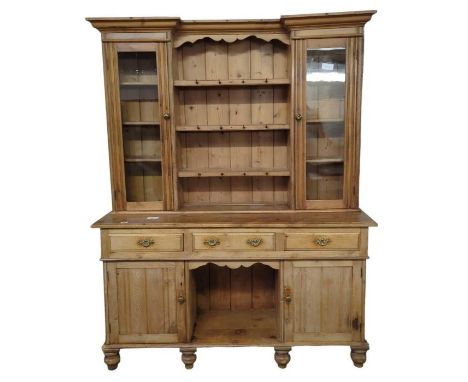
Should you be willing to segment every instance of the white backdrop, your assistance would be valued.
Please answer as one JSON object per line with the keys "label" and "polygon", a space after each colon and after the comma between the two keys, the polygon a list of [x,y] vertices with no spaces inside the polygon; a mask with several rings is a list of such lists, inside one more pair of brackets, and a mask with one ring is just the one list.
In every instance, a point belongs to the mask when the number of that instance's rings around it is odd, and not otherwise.
{"label": "white backdrop", "polygon": [[[1,5],[0,102],[0,233],[0,380],[5,381],[43,380],[52,381],[147,381],[151,380],[224,381],[252,380],[385,381],[436,378],[459,381],[466,377],[467,336],[467,232],[468,96],[466,21],[461,1],[425,2],[393,1],[230,1],[107,1],[85,0],[77,1],[3,1]],[[272,348],[200,349],[194,370],[185,371],[177,349],[122,350],[122,362],[114,373],[106,370],[100,348],[104,339],[104,319],[101,265],[99,259],[99,233],[88,226],[111,209],[100,35],[84,20],[84,16],[180,16],[184,18],[276,18],[283,14],[360,10],[379,10],[366,28],[362,137],[361,208],[381,224],[370,232],[367,305],[367,337],[371,346],[364,369],[353,368],[348,347],[294,348],[288,369],[280,371],[274,362]]]}

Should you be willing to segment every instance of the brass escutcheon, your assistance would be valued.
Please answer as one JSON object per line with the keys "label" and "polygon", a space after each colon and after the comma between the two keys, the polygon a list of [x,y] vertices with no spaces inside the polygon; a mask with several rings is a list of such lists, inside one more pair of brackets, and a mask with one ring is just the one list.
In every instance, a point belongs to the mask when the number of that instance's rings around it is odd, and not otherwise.
{"label": "brass escutcheon", "polygon": [[315,245],[316,244],[323,247],[329,244],[332,241],[328,238],[324,237],[320,237],[314,240]]}
{"label": "brass escutcheon", "polygon": [[154,240],[150,239],[142,239],[137,242],[137,244],[143,247],[147,248],[154,244],[155,243]]}

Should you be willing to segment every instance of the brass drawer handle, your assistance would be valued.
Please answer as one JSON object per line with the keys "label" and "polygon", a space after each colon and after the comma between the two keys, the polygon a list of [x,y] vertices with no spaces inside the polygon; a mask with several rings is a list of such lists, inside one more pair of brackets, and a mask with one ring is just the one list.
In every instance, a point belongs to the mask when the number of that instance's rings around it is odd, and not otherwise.
{"label": "brass drawer handle", "polygon": [[315,244],[323,247],[329,244],[332,241],[328,238],[324,237],[320,237],[314,240],[314,242]]}
{"label": "brass drawer handle", "polygon": [[254,238],[250,239],[247,239],[247,244],[253,247],[258,247],[263,243],[263,239],[261,238]]}
{"label": "brass drawer handle", "polygon": [[186,300],[185,300],[184,296],[180,295],[179,295],[177,299],[178,303],[181,304],[185,303]]}
{"label": "brass drawer handle", "polygon": [[150,239],[142,239],[137,242],[138,245],[143,247],[146,248],[150,247],[151,246],[155,243],[154,240]]}
{"label": "brass drawer handle", "polygon": [[204,240],[203,244],[213,248],[219,245],[220,245],[220,240],[217,238],[210,238],[212,239],[208,239]]}

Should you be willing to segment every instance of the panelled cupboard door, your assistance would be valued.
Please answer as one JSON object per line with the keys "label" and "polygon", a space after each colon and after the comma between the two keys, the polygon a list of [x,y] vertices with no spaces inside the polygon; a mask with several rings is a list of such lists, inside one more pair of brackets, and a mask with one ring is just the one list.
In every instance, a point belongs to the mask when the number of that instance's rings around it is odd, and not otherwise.
{"label": "panelled cupboard door", "polygon": [[117,262],[106,264],[108,281],[107,298],[108,320],[108,343],[117,344],[174,343],[186,341],[185,320],[185,310],[184,266],[182,262]]}
{"label": "panelled cupboard door", "polygon": [[108,108],[110,129],[111,157],[113,161],[113,175],[114,198],[115,210],[152,210],[171,209],[172,195],[167,189],[170,184],[170,124],[167,65],[167,47],[165,43],[106,43],[105,47],[107,86],[106,91],[114,106]]}
{"label": "panelled cupboard door", "polygon": [[363,290],[362,261],[284,261],[284,313],[285,341],[302,343],[348,343],[354,341],[360,341],[363,334],[361,330],[363,299]]}
{"label": "panelled cupboard door", "polygon": [[297,172],[297,200],[300,208],[340,208],[357,207],[357,188],[359,137],[359,111],[360,85],[361,39],[352,38],[316,39],[296,40],[296,47],[296,121],[298,133],[297,140]]}

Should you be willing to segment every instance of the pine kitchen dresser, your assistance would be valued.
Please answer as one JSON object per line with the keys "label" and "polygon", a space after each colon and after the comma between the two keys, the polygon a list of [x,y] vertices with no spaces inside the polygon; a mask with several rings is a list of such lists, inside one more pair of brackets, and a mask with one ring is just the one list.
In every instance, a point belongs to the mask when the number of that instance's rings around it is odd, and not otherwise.
{"label": "pine kitchen dresser", "polygon": [[185,21],[178,18],[87,18],[101,33],[103,52],[113,210],[92,226],[100,229],[105,292],[106,336],[103,351],[108,369],[115,369],[120,361],[120,349],[150,347],[179,348],[185,368],[193,368],[197,348],[215,346],[272,346],[278,367],[286,368],[292,345],[349,345],[354,366],[363,367],[369,346],[365,338],[365,289],[368,228],[377,224],[359,209],[360,120],[364,25],[376,11],[284,16],[276,20]]}

